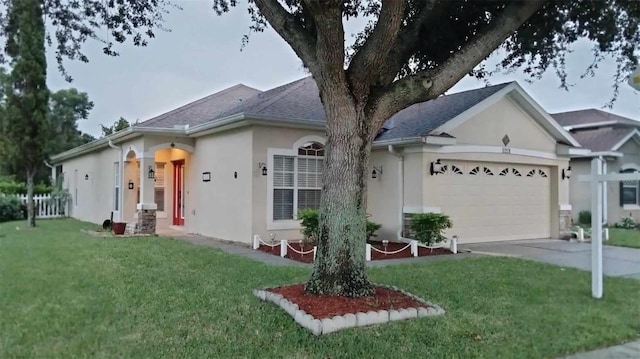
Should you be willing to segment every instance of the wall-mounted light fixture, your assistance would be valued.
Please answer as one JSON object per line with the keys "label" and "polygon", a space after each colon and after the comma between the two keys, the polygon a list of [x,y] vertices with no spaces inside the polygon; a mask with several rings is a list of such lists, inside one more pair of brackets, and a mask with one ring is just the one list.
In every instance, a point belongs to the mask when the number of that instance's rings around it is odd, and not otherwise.
{"label": "wall-mounted light fixture", "polygon": [[372,171],[371,174],[371,178],[373,179],[375,179],[379,176],[377,175],[382,175],[383,171],[383,170],[382,166],[378,167],[376,167],[374,166]]}
{"label": "wall-mounted light fixture", "polygon": [[133,188],[134,190],[134,184],[133,180],[130,179],[128,182],[128,189],[132,190]]}
{"label": "wall-mounted light fixture", "polygon": [[430,163],[430,174],[433,175],[440,173],[441,173],[442,169],[442,165],[440,159],[437,159],[437,160]]}
{"label": "wall-mounted light fixture", "polygon": [[206,171],[208,172],[202,172],[202,181],[205,182],[209,182],[211,179],[211,172]]}
{"label": "wall-mounted light fixture", "polygon": [[238,176],[238,172],[236,171],[234,171],[234,177],[236,180]]}
{"label": "wall-mounted light fixture", "polygon": [[155,179],[155,172],[152,167],[153,166],[149,166],[148,169],[148,179]]}
{"label": "wall-mounted light fixture", "polygon": [[173,142],[171,142],[170,146],[171,148],[175,148],[175,143]]}
{"label": "wall-mounted light fixture", "polygon": [[267,175],[268,171],[265,163],[261,162],[259,162],[258,166],[261,170],[262,175],[265,176]]}
{"label": "wall-mounted light fixture", "polygon": [[571,166],[568,166],[567,169],[563,169],[562,172],[562,179],[569,179],[571,177],[572,173]]}
{"label": "wall-mounted light fixture", "polygon": [[89,180],[89,175],[87,174],[85,174],[85,180]]}

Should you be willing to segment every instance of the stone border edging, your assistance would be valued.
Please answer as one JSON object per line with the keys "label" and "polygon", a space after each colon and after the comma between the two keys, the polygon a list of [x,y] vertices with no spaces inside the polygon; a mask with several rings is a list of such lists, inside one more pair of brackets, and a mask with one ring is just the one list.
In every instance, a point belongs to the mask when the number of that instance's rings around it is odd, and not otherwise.
{"label": "stone border edging", "polygon": [[322,334],[327,334],[345,329],[385,323],[393,321],[432,316],[444,315],[445,311],[440,306],[436,305],[394,286],[373,284],[376,286],[398,291],[422,303],[428,307],[409,308],[405,308],[397,310],[386,310],[352,313],[347,314],[330,318],[318,319],[300,309],[298,305],[288,300],[279,294],[268,291],[271,288],[257,289],[253,289],[253,294],[261,300],[271,302],[282,308],[288,314],[293,318],[296,323],[309,330],[314,335],[318,336]]}

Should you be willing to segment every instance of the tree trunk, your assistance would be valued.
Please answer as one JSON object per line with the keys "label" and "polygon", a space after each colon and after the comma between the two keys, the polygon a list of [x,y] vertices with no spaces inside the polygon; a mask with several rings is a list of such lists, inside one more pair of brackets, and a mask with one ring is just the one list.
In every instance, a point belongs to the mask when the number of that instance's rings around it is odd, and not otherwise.
{"label": "tree trunk", "polygon": [[305,288],[307,293],[318,295],[329,295],[353,297],[373,295],[373,287],[367,278],[365,268],[366,222],[367,171],[372,141],[363,111],[358,111],[347,96],[336,96],[328,101],[324,100],[327,117],[327,143],[325,147],[325,156],[321,204],[319,221],[320,231],[317,246],[317,252],[313,272]]}
{"label": "tree trunk", "polygon": [[34,178],[35,174],[33,170],[28,170],[27,173],[27,217],[28,227],[34,227],[36,226],[33,194],[34,190]]}

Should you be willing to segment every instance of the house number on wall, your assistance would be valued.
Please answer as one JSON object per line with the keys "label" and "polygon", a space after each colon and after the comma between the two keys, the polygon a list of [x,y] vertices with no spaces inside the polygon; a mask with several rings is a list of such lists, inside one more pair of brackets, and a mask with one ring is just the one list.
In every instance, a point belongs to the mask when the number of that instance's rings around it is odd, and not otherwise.
{"label": "house number on wall", "polygon": [[503,147],[502,149],[502,153],[505,154],[509,154],[511,153],[511,149],[506,147]]}

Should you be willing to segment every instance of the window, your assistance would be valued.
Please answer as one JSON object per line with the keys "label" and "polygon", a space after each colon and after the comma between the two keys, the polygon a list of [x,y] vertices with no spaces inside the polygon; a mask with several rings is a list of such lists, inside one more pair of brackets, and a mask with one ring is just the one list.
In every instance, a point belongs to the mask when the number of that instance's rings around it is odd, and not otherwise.
{"label": "window", "polygon": [[321,196],[324,147],[315,141],[302,145],[297,151],[297,156],[274,155],[273,160],[273,220],[293,220],[300,209],[316,209],[320,207],[320,196]]}
{"label": "window", "polygon": [[113,205],[114,211],[119,211],[120,184],[121,181],[120,176],[120,169],[119,162],[115,162],[114,165],[114,207]]}
{"label": "window", "polygon": [[[638,205],[639,201],[638,200],[638,187],[639,181],[620,181],[620,199],[621,205]],[[626,170],[622,170],[621,173],[633,173],[637,171],[634,169],[628,169]]]}

